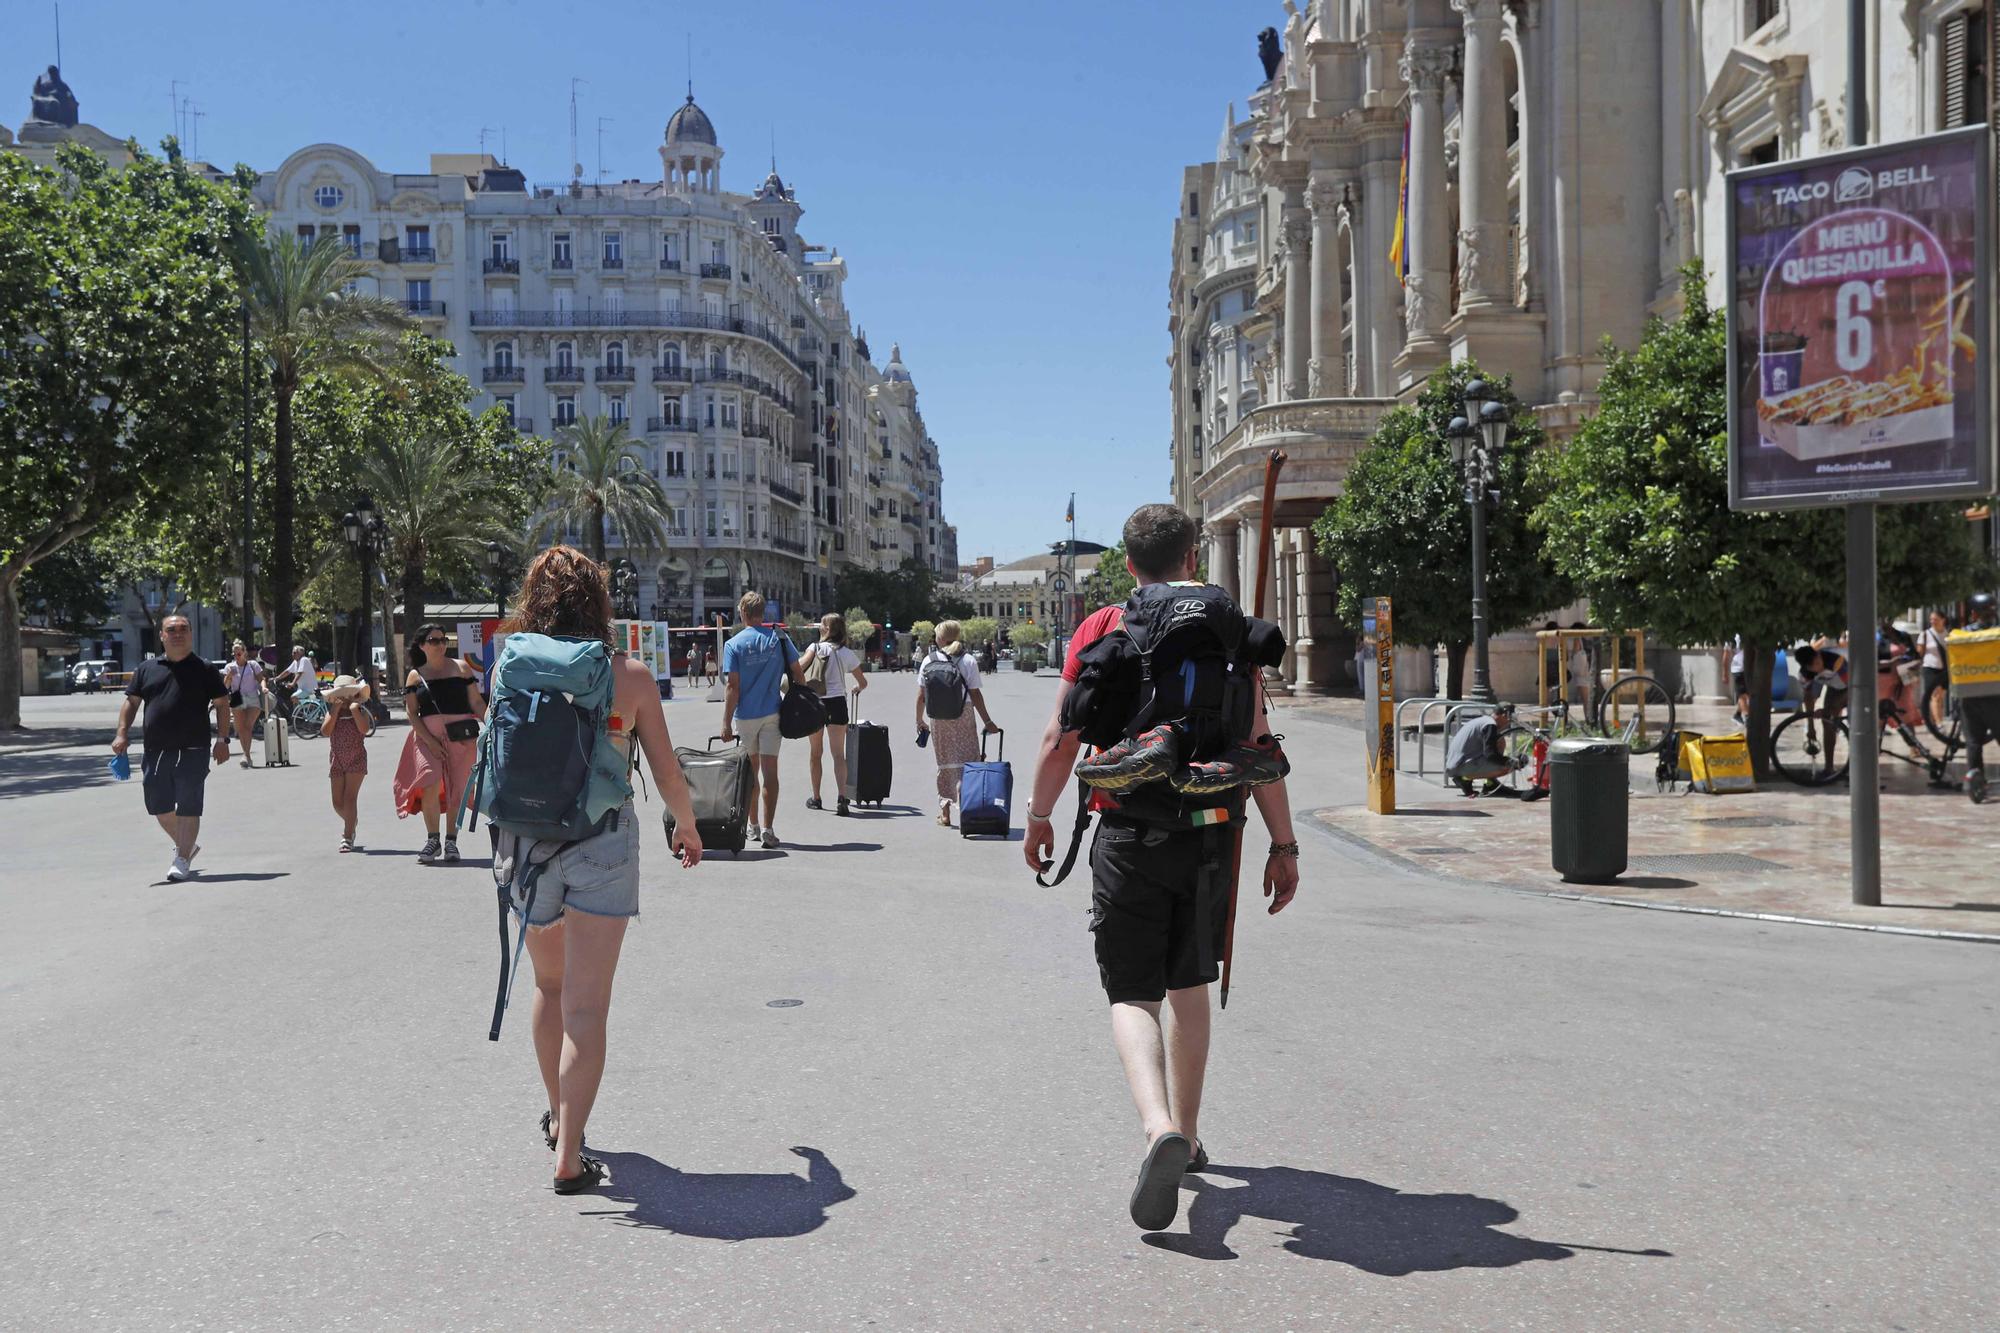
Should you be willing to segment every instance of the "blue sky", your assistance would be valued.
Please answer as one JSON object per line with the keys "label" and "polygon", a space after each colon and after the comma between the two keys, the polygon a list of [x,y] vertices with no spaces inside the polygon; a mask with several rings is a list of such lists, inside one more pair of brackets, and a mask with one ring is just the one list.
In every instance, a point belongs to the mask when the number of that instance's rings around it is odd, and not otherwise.
{"label": "blue sky", "polygon": [[[880,360],[900,341],[944,463],[946,513],[960,528],[962,557],[1028,555],[1060,536],[1067,492],[1077,490],[1079,535],[1112,542],[1127,511],[1169,492],[1166,281],[1181,166],[1213,154],[1229,100],[1241,105],[1260,77],[1254,34],[1284,16],[1275,0],[964,3],[583,4],[559,0],[352,0],[331,4],[67,0],[62,6],[63,67],[88,123],[153,144],[174,128],[171,80],[198,106],[201,156],[268,170],[308,142],[341,141],[389,171],[425,171],[431,151],[476,151],[481,131],[534,181],[567,178],[570,77],[579,76],[579,160],[594,179],[600,115],[606,178],[658,175],[655,145],[686,84],[691,36],[695,96],[719,127],[727,189],[750,190],[765,175],[774,133],[779,167],[806,209],[801,229],[848,259],[850,303]],[[0,119],[19,124],[34,75],[55,56],[50,0],[0,0]]]}

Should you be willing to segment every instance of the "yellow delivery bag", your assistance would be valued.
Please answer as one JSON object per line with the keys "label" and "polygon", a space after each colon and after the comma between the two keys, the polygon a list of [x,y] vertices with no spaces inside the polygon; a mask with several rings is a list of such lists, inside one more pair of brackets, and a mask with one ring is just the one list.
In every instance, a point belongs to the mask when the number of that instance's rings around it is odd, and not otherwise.
{"label": "yellow delivery bag", "polygon": [[1701,735],[1682,733],[1679,767],[1688,774],[1694,789],[1712,794],[1755,791],[1755,786],[1747,739],[1743,734]]}
{"label": "yellow delivery bag", "polygon": [[1946,649],[1949,684],[1953,694],[1961,698],[2000,696],[2000,629],[1974,631],[1958,630],[1947,636]]}

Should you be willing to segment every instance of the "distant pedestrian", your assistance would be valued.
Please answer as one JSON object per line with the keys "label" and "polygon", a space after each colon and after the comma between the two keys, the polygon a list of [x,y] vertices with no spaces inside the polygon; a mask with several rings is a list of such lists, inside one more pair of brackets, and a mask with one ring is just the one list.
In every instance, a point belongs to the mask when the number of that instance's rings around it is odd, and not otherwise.
{"label": "distant pedestrian", "polygon": [[[130,726],[144,702],[142,774],[145,807],[174,844],[174,856],[166,878],[176,883],[199,873],[191,864],[200,851],[197,840],[203,810],[209,758],[219,766],[230,757],[228,693],[218,668],[192,654],[192,627],[186,615],[169,615],[160,625],[165,656],[142,662],[130,677],[111,749],[115,755],[127,754]],[[213,745],[208,717],[211,709],[214,719]]]}
{"label": "distant pedestrian", "polygon": [[1942,726],[1947,719],[1948,693],[1948,662],[1945,641],[1951,629],[1950,621],[1942,610],[1933,610],[1921,640],[1922,655],[1920,673],[1921,707],[1933,724]]}
{"label": "distant pedestrian", "polygon": [[1000,732],[987,710],[979,668],[962,639],[962,627],[957,620],[945,620],[935,627],[935,647],[923,658],[919,672],[915,722],[920,733],[928,727],[937,766],[938,826],[951,827],[951,806],[959,800],[959,787],[964,765],[979,759],[979,742],[974,713],[989,732]]}
{"label": "distant pedestrian", "polygon": [[338,676],[324,693],[327,710],[320,732],[327,739],[332,806],[344,825],[339,850],[342,854],[356,850],[359,792],[368,770],[366,740],[376,726],[367,705],[370,692],[368,685],[353,675]]}
{"label": "distant pedestrian", "polygon": [[274,678],[274,685],[283,688],[279,696],[287,714],[299,695],[316,696],[319,692],[318,669],[316,662],[303,644],[293,644],[292,659],[285,669]]}
{"label": "distant pedestrian", "polygon": [[868,686],[859,653],[848,647],[845,617],[831,612],[821,619],[821,639],[802,656],[804,678],[823,699],[827,725],[810,736],[810,771],[813,793],[806,803],[808,809],[821,810],[822,752],[831,747],[837,794],[837,815],[849,814],[848,778],[845,752],[847,728],[853,716],[858,716],[858,697]]}
{"label": "distant pedestrian", "polygon": [[[760,592],[744,592],[737,609],[743,626],[724,646],[720,668],[727,679],[721,737],[727,743],[740,734],[751,762],[750,837],[769,850],[781,845],[773,826],[778,806],[780,733],[779,716],[782,683],[787,676],[804,684],[797,651],[788,635],[763,624],[768,601]],[[763,794],[763,819],[761,825],[756,822],[760,787]]]}
{"label": "distant pedestrian", "polygon": [[[411,725],[394,783],[395,807],[400,818],[421,811],[428,837],[417,857],[420,864],[460,861],[456,832],[458,808],[474,761],[479,722],[487,709],[475,674],[449,654],[455,640],[441,624],[421,625],[411,648],[412,666],[406,678],[405,707]],[[441,819],[444,827],[442,845],[439,836]]]}
{"label": "distant pedestrian", "polygon": [[254,766],[251,754],[251,738],[256,721],[263,711],[264,668],[262,663],[251,657],[247,645],[239,638],[232,645],[233,660],[223,672],[225,688],[228,692],[233,727],[242,749],[241,767],[248,769]]}
{"label": "distant pedestrian", "polygon": [[[549,1108],[540,1121],[545,1144],[556,1153],[553,1189],[563,1196],[585,1192],[606,1180],[605,1163],[583,1155],[585,1129],[605,1068],[608,1006],[624,933],[639,909],[641,827],[626,784],[623,805],[612,809],[602,828],[546,858],[530,902],[517,881],[512,900],[515,917],[527,912],[527,946],[535,976],[532,1021],[533,1042]],[[702,852],[689,790],[677,760],[652,673],[638,659],[619,653],[612,659],[612,698],[606,739],[620,755],[619,771],[628,776],[635,761],[634,742],[648,763],[656,789],[673,818],[672,850],[685,869],[699,864]],[[524,647],[540,635],[610,647],[612,612],[605,569],[574,548],[556,545],[537,556],[524,575],[513,625]],[[532,844],[514,855],[516,865],[534,861],[538,849]],[[495,772],[496,792],[506,785],[505,773]],[[499,672],[503,692],[507,674],[504,660]],[[521,651],[510,636],[509,653]]]}

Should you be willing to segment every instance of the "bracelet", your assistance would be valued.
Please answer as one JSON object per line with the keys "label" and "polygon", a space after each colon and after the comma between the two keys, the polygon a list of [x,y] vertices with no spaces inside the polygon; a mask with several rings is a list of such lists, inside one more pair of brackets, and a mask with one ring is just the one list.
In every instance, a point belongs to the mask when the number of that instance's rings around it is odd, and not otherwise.
{"label": "bracelet", "polygon": [[1027,818],[1030,823],[1035,822],[1050,823],[1050,815],[1037,814],[1031,807],[1027,813]]}
{"label": "bracelet", "polygon": [[1294,859],[1298,858],[1300,854],[1298,841],[1283,843],[1271,843],[1268,854],[1272,856],[1288,856]]}

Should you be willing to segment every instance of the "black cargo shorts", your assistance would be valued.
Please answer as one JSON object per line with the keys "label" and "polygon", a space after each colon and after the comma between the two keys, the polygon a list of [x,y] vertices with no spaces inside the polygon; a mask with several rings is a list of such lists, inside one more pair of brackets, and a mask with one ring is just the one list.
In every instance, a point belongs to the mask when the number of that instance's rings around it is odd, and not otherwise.
{"label": "black cargo shorts", "polygon": [[1200,829],[1165,828],[1130,822],[1109,814],[1101,819],[1091,850],[1093,888],[1090,920],[1101,981],[1110,1003],[1160,1001],[1166,991],[1202,986],[1218,979],[1226,928],[1233,826],[1228,823]]}

